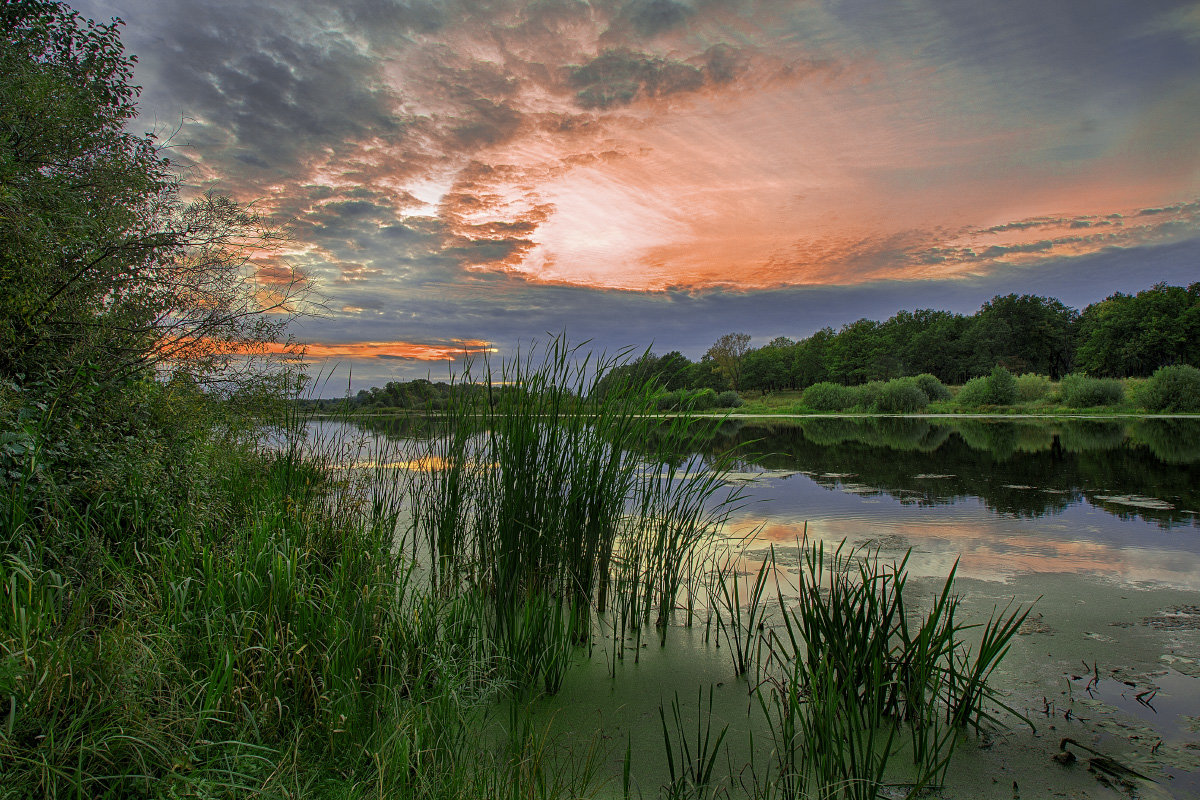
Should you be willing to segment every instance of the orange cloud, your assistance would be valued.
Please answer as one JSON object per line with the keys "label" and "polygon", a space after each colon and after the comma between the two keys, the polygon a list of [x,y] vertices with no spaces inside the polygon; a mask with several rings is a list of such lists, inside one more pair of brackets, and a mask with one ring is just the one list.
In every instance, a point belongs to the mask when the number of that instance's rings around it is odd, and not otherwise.
{"label": "orange cloud", "polygon": [[[468,355],[497,352],[489,341],[475,339],[458,339],[443,343],[431,343],[400,341],[384,342],[310,343],[305,348],[308,358],[375,359],[379,358],[421,361],[440,361],[451,360]],[[284,344],[275,344],[268,347],[268,352],[278,354],[286,353]]]}

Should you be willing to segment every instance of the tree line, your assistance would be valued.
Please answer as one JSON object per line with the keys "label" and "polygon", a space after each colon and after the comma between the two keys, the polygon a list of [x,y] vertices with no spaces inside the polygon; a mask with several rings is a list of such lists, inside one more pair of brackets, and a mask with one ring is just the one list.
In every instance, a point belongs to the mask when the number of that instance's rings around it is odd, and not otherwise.
{"label": "tree line", "polygon": [[676,350],[659,357],[650,352],[621,368],[628,373],[657,380],[666,391],[709,388],[717,392],[798,390],[823,381],[852,385],[928,373],[948,384],[961,384],[1001,366],[1015,374],[1034,373],[1057,379],[1075,371],[1098,377],[1146,377],[1162,366],[1177,364],[1200,365],[1200,282],[1183,287],[1160,283],[1135,294],[1116,293],[1079,311],[1053,298],[1012,294],[993,297],[971,316],[935,309],[902,310],[883,322],[862,318],[836,330],[828,326],[799,341],[780,336],[757,348],[750,347],[751,337],[743,333],[724,334],[695,363]]}

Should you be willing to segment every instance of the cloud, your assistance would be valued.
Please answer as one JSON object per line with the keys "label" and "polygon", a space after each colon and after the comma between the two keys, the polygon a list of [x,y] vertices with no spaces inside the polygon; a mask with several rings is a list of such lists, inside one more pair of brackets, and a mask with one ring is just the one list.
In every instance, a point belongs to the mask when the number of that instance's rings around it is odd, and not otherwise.
{"label": "cloud", "polygon": [[[306,345],[306,356],[309,360],[320,359],[352,359],[357,360],[384,359],[423,362],[456,360],[468,355],[495,352],[490,342],[478,340],[431,341],[348,342],[332,343],[311,342]],[[282,353],[289,352],[280,345],[273,345],[267,352]]]}
{"label": "cloud", "polygon": [[[806,324],[934,303],[938,297],[977,306],[982,292],[1044,280],[1056,291],[1070,290],[1072,269],[1101,296],[1125,280],[1133,290],[1184,271],[1146,254],[1185,253],[1200,231],[1200,153],[1194,146],[1200,115],[1194,4],[1115,2],[1098,11],[1080,0],[1049,8],[1032,0],[995,8],[912,0],[903,4],[797,3],[792,0],[348,0],[334,4],[305,0],[79,0],[85,14],[126,18],[125,40],[138,55],[144,122],[168,132],[184,119],[171,151],[192,182],[258,201],[257,209],[294,232],[279,261],[322,283],[331,315],[299,329],[317,342],[495,342],[498,347],[561,327],[609,343],[617,319],[624,345],[656,339],[702,350],[714,339],[713,320],[794,338]],[[405,370],[410,361],[372,357],[371,370]],[[283,280],[269,263],[261,280]]]}

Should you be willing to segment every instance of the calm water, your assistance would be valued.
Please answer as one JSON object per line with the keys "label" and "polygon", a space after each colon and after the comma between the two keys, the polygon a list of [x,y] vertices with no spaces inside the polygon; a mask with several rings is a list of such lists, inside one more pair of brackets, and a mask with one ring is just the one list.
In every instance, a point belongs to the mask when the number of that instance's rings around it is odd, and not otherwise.
{"label": "calm water", "polygon": [[[803,535],[836,542],[873,543],[892,555],[911,549],[909,574],[942,578],[958,562],[967,610],[984,616],[1010,599],[1037,604],[1037,621],[1019,635],[997,678],[1013,706],[1038,719],[1040,735],[1017,729],[989,749],[959,748],[949,782],[967,796],[1008,799],[1014,778],[1035,797],[1066,791],[1090,797],[1097,783],[1083,768],[1068,773],[1049,760],[1059,736],[1070,735],[1158,774],[1160,797],[1200,797],[1200,705],[1200,419],[1121,421],[879,418],[819,418],[802,420],[738,419],[713,424],[698,450],[677,454],[689,471],[703,470],[714,457],[732,450],[739,460],[730,485],[743,495],[726,532],[747,538],[748,568],[773,544],[784,549]],[[617,786],[626,741],[638,755],[635,782],[650,797],[665,778],[658,707],[678,693],[685,698],[715,687],[714,719],[729,728],[730,764],[750,758],[748,742],[768,736],[742,683],[732,679],[725,649],[715,649],[701,629],[676,628],[667,648],[650,647],[637,664],[623,663],[617,680],[611,682],[605,645],[569,673],[560,695],[542,700],[543,719],[570,742],[620,742],[603,768]],[[367,436],[391,442],[390,462],[417,468],[422,464],[405,460],[412,442],[429,432],[418,419],[382,418],[362,422]],[[345,425],[323,422],[313,428],[319,440],[353,439]],[[1080,664],[1096,665],[1104,681],[1089,686]],[[1154,705],[1142,705],[1135,697],[1155,689]]]}
{"label": "calm water", "polygon": [[[804,419],[737,419],[714,423],[699,452],[679,453],[697,471],[718,454],[732,450],[740,456],[734,481],[744,500],[730,521],[729,534],[752,535],[762,543],[792,544],[806,529],[809,537],[914,547],[912,569],[919,574],[944,574],[958,557],[961,575],[1001,580],[1021,572],[1083,573],[1131,582],[1151,582],[1200,591],[1200,419],[1090,420],[871,418],[822,418]],[[365,428],[401,445],[424,432],[413,418],[381,418],[363,422]],[[343,425],[325,424],[321,436],[345,435]]]}
{"label": "calm water", "polygon": [[1200,420],[1079,421],[882,418],[823,418],[794,421],[732,420],[718,426],[708,441],[706,455],[734,447],[744,454],[744,491],[749,502],[732,519],[735,532],[755,531],[762,541],[790,542],[807,527],[808,535],[832,540],[905,542],[915,548],[913,566],[919,572],[943,574],[955,557],[961,557],[962,574],[1002,579],[1018,572],[1081,572],[1134,582],[1151,581],[1200,591]]}

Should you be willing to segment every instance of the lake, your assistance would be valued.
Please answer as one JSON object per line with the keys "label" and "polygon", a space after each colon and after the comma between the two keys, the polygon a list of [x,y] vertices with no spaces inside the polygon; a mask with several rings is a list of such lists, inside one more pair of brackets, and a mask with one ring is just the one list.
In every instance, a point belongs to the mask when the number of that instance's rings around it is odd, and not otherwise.
{"label": "lake", "polygon": [[[1033,721],[1036,732],[1020,723],[958,750],[949,781],[951,796],[1012,798],[1016,782],[1032,797],[1066,790],[1080,796],[1122,796],[1081,767],[1067,769],[1050,760],[1066,735],[1159,779],[1143,796],[1191,797],[1200,793],[1200,423],[1196,419],[820,418],[727,419],[714,424],[694,452],[677,454],[690,470],[700,470],[719,453],[735,452],[737,461],[729,484],[742,496],[726,527],[727,536],[744,541],[742,571],[751,573],[774,546],[782,586],[794,570],[798,538],[874,547],[886,558],[908,557],[914,592],[932,593],[957,562],[957,590],[980,621],[1010,601],[1036,605],[996,677],[1013,707]],[[651,797],[665,772],[659,710],[676,692],[695,709],[697,689],[714,688],[714,719],[728,726],[729,764],[748,763],[750,737],[764,735],[744,682],[734,679],[728,656],[705,630],[676,625],[661,648],[654,636],[635,665],[628,659],[615,667],[600,636],[590,657],[571,670],[559,695],[538,702],[545,722],[569,742],[599,735],[614,748],[605,765],[617,786],[626,745],[639,755],[634,784]],[[377,419],[364,424],[402,446],[413,433],[412,421]],[[725,780],[736,797],[736,768]],[[339,427],[322,422],[322,437]]]}

